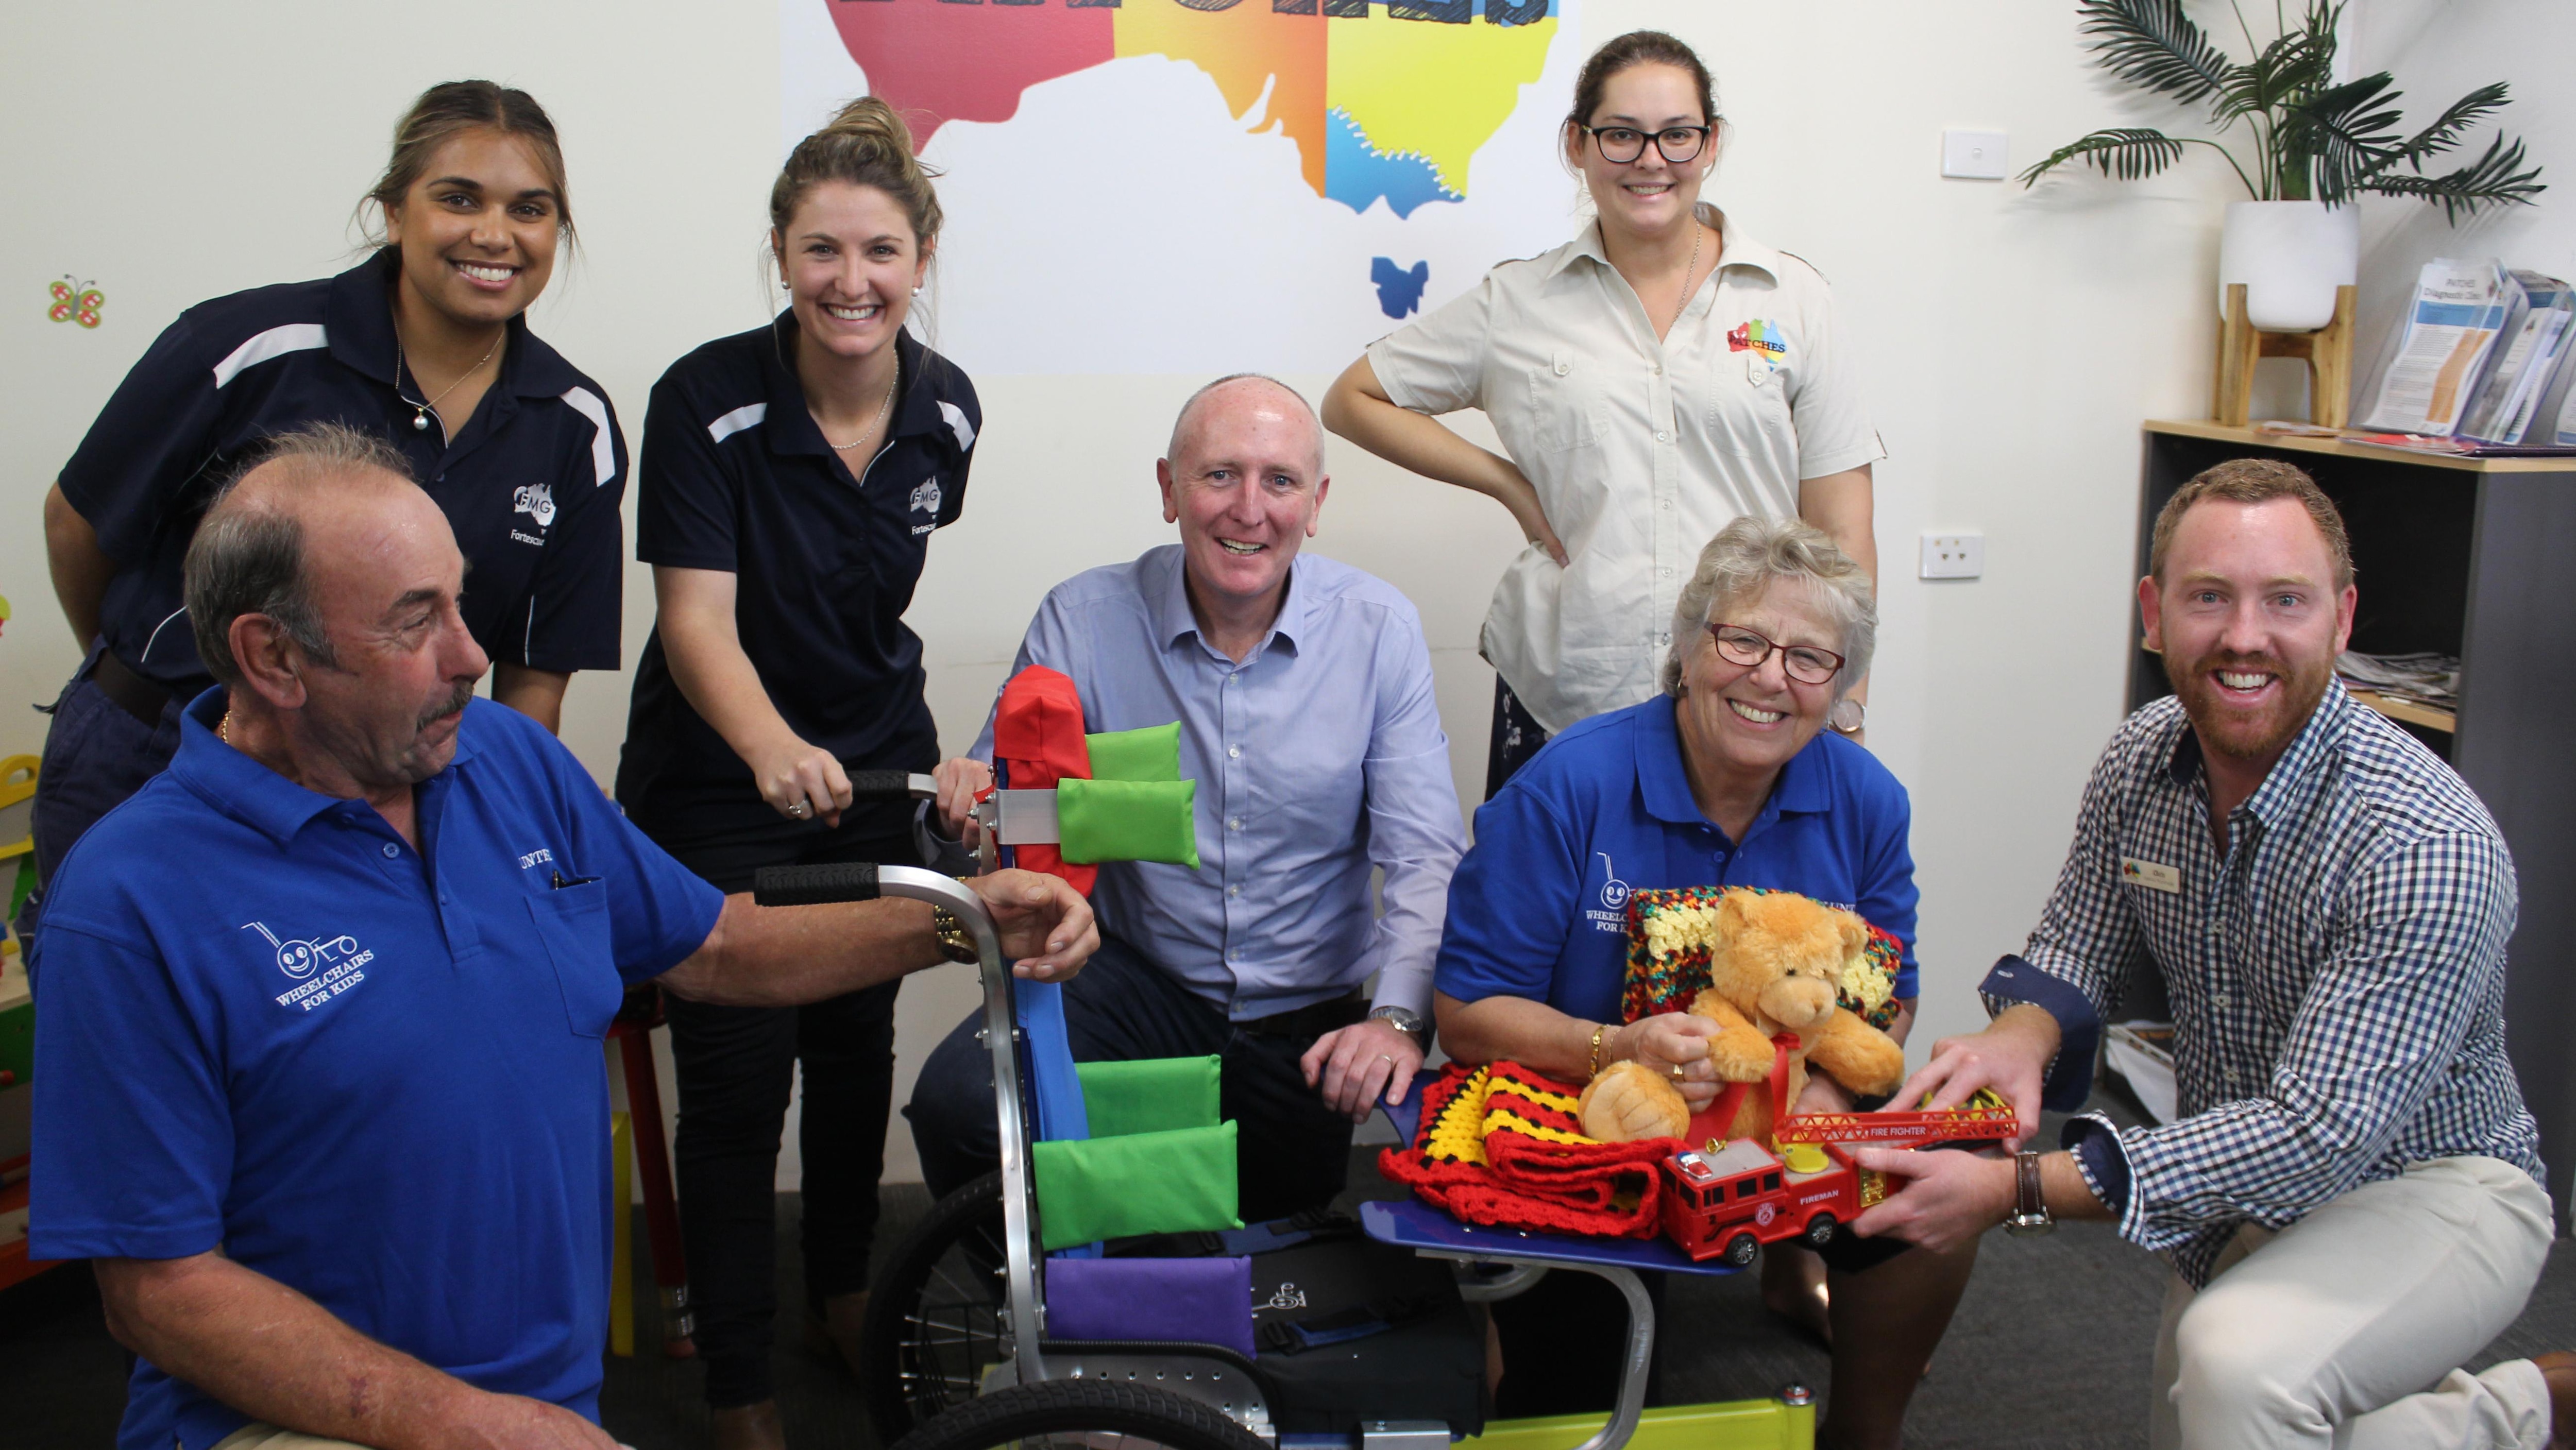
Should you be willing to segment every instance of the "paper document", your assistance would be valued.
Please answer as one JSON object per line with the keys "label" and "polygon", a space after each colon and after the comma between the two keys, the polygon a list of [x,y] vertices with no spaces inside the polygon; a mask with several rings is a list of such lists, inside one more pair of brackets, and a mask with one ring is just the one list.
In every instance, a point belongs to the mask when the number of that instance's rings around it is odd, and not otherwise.
{"label": "paper document", "polygon": [[2455,656],[2437,653],[2378,655],[2347,651],[2338,656],[2335,672],[2349,685],[2394,698],[2409,700],[2445,709],[2457,708],[2461,661]]}
{"label": "paper document", "polygon": [[2469,261],[2441,258],[2424,265],[2394,355],[2382,377],[2363,427],[2447,437],[2456,431],[2495,341],[2508,324],[2508,312],[2523,303],[2523,289],[2492,259]]}
{"label": "paper document", "polygon": [[2142,1107],[2159,1123],[2171,1123],[2179,1117],[2178,1094],[2171,1049],[2172,1025],[2143,1019],[2108,1025],[2104,1043],[2106,1066],[2123,1078]]}
{"label": "paper document", "polygon": [[2531,271],[2515,270],[2508,274],[2507,287],[2520,294],[2519,299],[2508,296],[2508,318],[2503,340],[2478,387],[2457,433],[2466,439],[2520,445],[2554,376],[2569,338],[2571,317],[2576,317],[2576,297],[2566,282]]}

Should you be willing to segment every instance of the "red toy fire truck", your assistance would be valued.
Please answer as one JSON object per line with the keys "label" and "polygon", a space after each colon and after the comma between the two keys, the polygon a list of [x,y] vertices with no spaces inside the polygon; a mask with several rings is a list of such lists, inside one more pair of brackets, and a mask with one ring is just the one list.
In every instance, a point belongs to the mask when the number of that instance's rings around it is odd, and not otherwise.
{"label": "red toy fire truck", "polygon": [[[1775,1152],[1750,1139],[1704,1140],[1704,1147],[1679,1153],[1665,1160],[1664,1233],[1695,1260],[1719,1257],[1738,1268],[1751,1264],[1760,1245],[1798,1237],[1818,1248],[1830,1242],[1842,1226],[1885,1196],[1881,1175],[1860,1168],[1842,1146],[1847,1142],[1919,1147],[1938,1142],[1995,1142],[2012,1134],[2016,1114],[1993,1093],[1984,1091],[1957,1108],[1913,1113],[1817,1114],[1779,1118],[1774,1136]],[[1733,1120],[1732,1104],[1727,1104],[1723,1120]]]}

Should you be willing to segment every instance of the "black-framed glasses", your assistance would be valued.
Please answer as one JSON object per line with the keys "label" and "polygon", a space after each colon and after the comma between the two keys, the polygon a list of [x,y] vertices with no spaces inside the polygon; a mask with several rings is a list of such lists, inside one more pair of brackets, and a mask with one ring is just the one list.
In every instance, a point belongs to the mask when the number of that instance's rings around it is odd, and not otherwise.
{"label": "black-framed glasses", "polygon": [[[1649,134],[1634,127],[1618,126],[1596,128],[1578,123],[1578,128],[1594,142],[1604,160],[1617,164],[1633,163],[1642,156]],[[1678,164],[1691,161],[1700,153],[1714,128],[1709,125],[1667,127],[1652,134],[1654,145],[1668,163]]]}
{"label": "black-framed glasses", "polygon": [[1791,646],[1779,644],[1750,629],[1713,621],[1706,626],[1722,660],[1750,669],[1758,668],[1776,652],[1782,655],[1785,673],[1791,680],[1811,685],[1829,684],[1846,662],[1844,655],[1814,646]]}

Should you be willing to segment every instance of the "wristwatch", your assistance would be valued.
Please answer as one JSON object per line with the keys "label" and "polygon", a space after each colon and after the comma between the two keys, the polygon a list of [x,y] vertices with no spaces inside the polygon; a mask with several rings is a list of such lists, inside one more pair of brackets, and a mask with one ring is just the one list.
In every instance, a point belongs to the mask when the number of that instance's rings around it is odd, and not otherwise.
{"label": "wristwatch", "polygon": [[1857,734],[1865,729],[1866,706],[1860,701],[1846,696],[1833,704],[1827,715],[1827,722],[1834,731],[1845,734]]}
{"label": "wristwatch", "polygon": [[1418,1045],[1427,1042],[1429,1024],[1421,1015],[1401,1006],[1389,1005],[1375,1008],[1368,1015],[1369,1019],[1385,1021],[1414,1038]]}
{"label": "wristwatch", "polygon": [[944,958],[952,962],[970,964],[980,961],[978,948],[961,920],[946,907],[934,905],[934,932]]}
{"label": "wristwatch", "polygon": [[2023,1151],[2015,1155],[2016,1190],[2014,1208],[2004,1222],[2006,1230],[2014,1235],[2029,1236],[2050,1233],[2056,1225],[2044,1199],[2040,1166],[2041,1153],[2034,1151]]}

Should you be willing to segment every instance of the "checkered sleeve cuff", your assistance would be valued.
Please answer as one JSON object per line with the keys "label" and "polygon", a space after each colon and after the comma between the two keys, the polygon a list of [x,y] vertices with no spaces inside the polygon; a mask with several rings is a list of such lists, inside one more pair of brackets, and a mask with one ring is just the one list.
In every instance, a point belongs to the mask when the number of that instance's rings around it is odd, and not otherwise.
{"label": "checkered sleeve cuff", "polygon": [[2131,1191],[2131,1177],[2128,1162],[2113,1125],[2098,1113],[2070,1119],[2061,1132],[2061,1146],[2068,1151],[2082,1178],[2097,1199],[2119,1220],[2125,1220]]}

